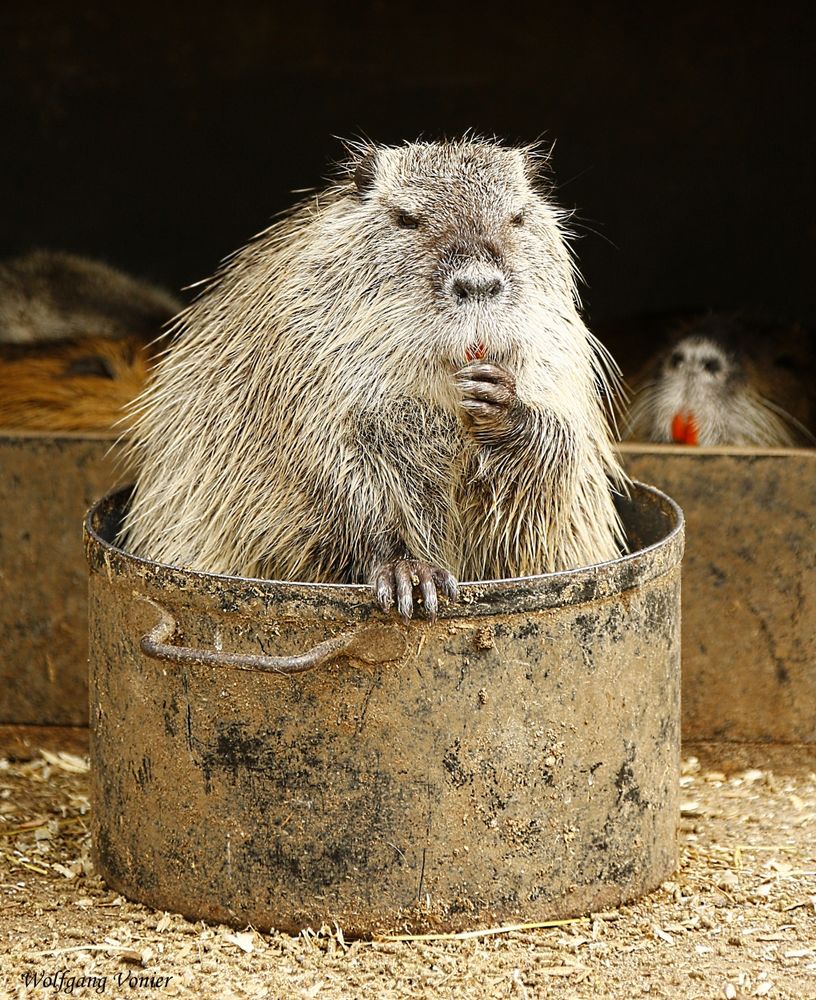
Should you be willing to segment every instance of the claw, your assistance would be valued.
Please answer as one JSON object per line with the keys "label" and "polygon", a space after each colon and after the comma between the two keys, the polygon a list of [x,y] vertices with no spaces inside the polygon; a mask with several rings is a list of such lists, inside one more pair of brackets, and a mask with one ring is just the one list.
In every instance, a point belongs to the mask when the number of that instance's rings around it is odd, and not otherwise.
{"label": "claw", "polygon": [[404,620],[409,621],[415,612],[414,591],[418,589],[426,617],[433,622],[438,614],[438,594],[442,594],[450,601],[456,600],[458,594],[456,581],[448,571],[429,563],[411,559],[401,559],[380,565],[373,574],[372,583],[376,598],[383,611],[388,612],[396,605],[396,610]]}
{"label": "claw", "polygon": [[410,567],[406,561],[399,561],[395,567],[394,574],[396,582],[397,606],[399,613],[405,620],[410,620],[413,612],[413,581]]}
{"label": "claw", "polygon": [[515,386],[515,381],[512,375],[497,365],[485,362],[473,362],[460,369],[456,374],[458,379],[464,378],[484,382],[489,382],[501,385],[514,392]]}
{"label": "claw", "polygon": [[459,388],[466,398],[502,405],[507,405],[512,401],[513,395],[507,386],[500,382],[493,382],[486,380],[477,381],[470,379],[459,379],[458,384]]}
{"label": "claw", "polygon": [[445,570],[437,569],[434,574],[435,581],[445,596],[452,602],[458,600],[458,587],[457,582],[451,573]]}
{"label": "claw", "polygon": [[426,615],[431,621],[435,621],[438,608],[438,600],[437,596],[436,585],[432,568],[426,564],[420,564],[417,570],[418,579],[424,607]]}
{"label": "claw", "polygon": [[473,414],[479,414],[486,417],[497,415],[501,412],[499,408],[496,404],[488,402],[468,399],[466,397],[461,404],[462,408]]}
{"label": "claw", "polygon": [[375,576],[374,587],[377,600],[383,611],[388,612],[394,604],[394,578],[393,567],[387,565],[380,567]]}

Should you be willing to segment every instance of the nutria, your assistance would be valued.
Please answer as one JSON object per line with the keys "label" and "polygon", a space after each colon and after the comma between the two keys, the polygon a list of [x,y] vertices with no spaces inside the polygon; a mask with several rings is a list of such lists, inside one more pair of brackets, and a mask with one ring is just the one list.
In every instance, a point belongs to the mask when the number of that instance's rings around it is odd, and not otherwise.
{"label": "nutria", "polygon": [[161,356],[152,382],[135,406],[131,456],[140,472],[122,539],[137,555],[209,572],[302,581],[371,583],[382,606],[410,616],[416,587],[429,616],[437,610],[437,589],[453,598],[456,578],[483,579],[534,574],[607,560],[619,556],[622,539],[612,493],[626,484],[611,444],[606,406],[615,377],[606,356],[579,316],[574,269],[559,212],[542,178],[542,159],[531,149],[505,147],[495,140],[466,140],[355,147],[334,183],[298,206],[225,263],[198,300],[181,314],[175,329],[184,335]]}
{"label": "nutria", "polygon": [[815,443],[812,433],[814,410],[812,353],[805,330],[739,313],[713,311],[667,322],[668,339],[633,380],[636,390],[626,422],[626,436],[638,440],[683,444],[781,447]]}
{"label": "nutria", "polygon": [[131,335],[156,336],[164,323],[178,311],[181,305],[176,298],[158,287],[130,276],[101,262],[68,253],[40,250],[0,263],[0,342],[17,343],[48,341],[91,336],[112,338]]}
{"label": "nutria", "polygon": [[126,420],[125,405],[133,400],[143,388],[148,374],[153,349],[141,336],[111,338],[101,337],[19,344],[0,344],[0,427],[5,429],[59,432],[66,431],[109,431]]}

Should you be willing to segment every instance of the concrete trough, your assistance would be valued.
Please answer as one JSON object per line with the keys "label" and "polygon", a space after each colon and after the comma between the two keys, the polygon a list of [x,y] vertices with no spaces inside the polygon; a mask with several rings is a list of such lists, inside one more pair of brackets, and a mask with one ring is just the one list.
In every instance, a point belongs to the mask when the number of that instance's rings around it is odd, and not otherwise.
{"label": "concrete trough", "polygon": [[87,572],[82,543],[82,522],[88,507],[116,484],[115,460],[109,453],[115,439],[111,435],[79,433],[54,434],[4,431],[0,435],[0,725],[53,726],[87,726],[88,687],[87,674]]}
{"label": "concrete trough", "polygon": [[631,444],[620,446],[627,473],[667,491],[683,507],[687,528],[687,544],[683,567],[682,659],[682,736],[688,741],[816,743],[816,449],[704,448]]}

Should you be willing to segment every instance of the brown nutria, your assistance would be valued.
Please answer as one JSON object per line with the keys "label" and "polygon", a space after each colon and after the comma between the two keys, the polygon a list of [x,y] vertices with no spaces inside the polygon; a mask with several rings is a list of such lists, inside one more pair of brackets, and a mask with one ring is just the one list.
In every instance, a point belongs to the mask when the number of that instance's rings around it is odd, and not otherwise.
{"label": "brown nutria", "polygon": [[456,578],[483,579],[541,573],[615,558],[623,541],[612,493],[626,481],[613,453],[603,394],[610,383],[606,357],[579,317],[573,266],[558,212],[539,182],[540,165],[532,149],[508,148],[493,140],[467,139],[354,148],[336,183],[302,203],[225,263],[200,298],[182,313],[176,327],[184,335],[159,359],[153,380],[136,405],[131,456],[140,472],[122,537],[133,551],[148,558],[205,571],[301,581],[371,583],[381,606],[411,616],[415,587],[431,617],[437,610],[437,589],[453,597]]}
{"label": "brown nutria", "polygon": [[115,339],[86,337],[75,340],[29,344],[0,344],[0,427],[7,429],[49,431],[108,431],[123,418],[123,409],[144,387],[153,351],[140,336]]}
{"label": "brown nutria", "polygon": [[158,287],[132,277],[103,263],[68,253],[40,250],[0,263],[0,343],[24,343],[92,336],[115,338],[134,335],[155,336],[163,324],[182,307],[176,298]]}
{"label": "brown nutria", "polygon": [[668,341],[633,380],[635,394],[626,421],[626,433],[631,439],[707,446],[724,445],[769,447],[813,444],[814,393],[812,354],[805,330],[748,317],[739,313],[711,312],[670,322]]}

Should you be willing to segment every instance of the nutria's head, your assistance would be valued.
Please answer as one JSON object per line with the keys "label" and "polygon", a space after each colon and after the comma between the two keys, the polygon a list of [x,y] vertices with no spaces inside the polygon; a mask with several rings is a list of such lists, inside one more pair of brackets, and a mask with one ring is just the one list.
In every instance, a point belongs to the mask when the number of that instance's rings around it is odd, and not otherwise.
{"label": "nutria's head", "polygon": [[660,367],[660,384],[657,390],[661,397],[660,410],[655,415],[664,439],[687,444],[719,444],[727,429],[725,415],[730,412],[735,395],[744,391],[746,376],[744,361],[738,353],[709,337],[692,335],[681,339],[666,355]]}
{"label": "nutria's head", "polygon": [[468,352],[480,343],[486,356],[499,360],[528,354],[531,340],[544,347],[548,312],[561,320],[575,308],[574,276],[570,257],[560,225],[563,216],[548,199],[541,175],[542,158],[532,149],[505,147],[491,140],[460,141],[362,149],[348,167],[350,182],[337,219],[326,219],[328,225],[347,225],[355,231],[346,244],[362,270],[367,295],[398,295],[401,326],[414,324],[414,336],[422,342],[429,358],[441,357],[456,365],[464,363]]}
{"label": "nutria's head", "polygon": [[658,442],[708,446],[728,445],[787,446],[796,443],[796,436],[801,430],[794,419],[761,391],[763,376],[746,345],[739,342],[739,330],[719,319],[720,329],[715,328],[713,317],[690,325],[695,331],[676,336],[673,343],[658,355],[649,378],[639,388],[629,414],[630,437]]}

